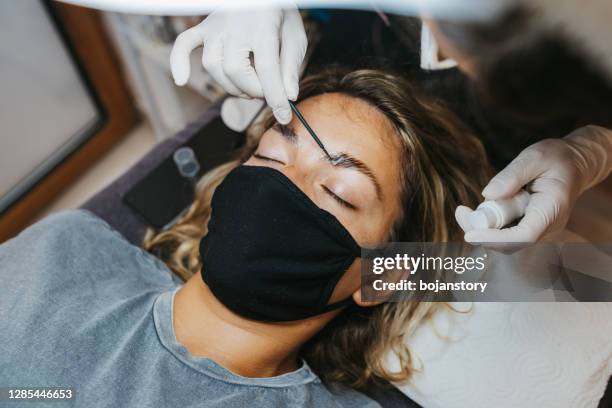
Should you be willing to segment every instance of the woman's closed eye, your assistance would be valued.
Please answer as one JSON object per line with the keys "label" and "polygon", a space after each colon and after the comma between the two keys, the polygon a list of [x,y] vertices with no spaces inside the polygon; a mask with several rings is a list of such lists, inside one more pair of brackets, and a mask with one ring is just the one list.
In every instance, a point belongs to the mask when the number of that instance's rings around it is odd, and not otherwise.
{"label": "woman's closed eye", "polygon": [[[338,204],[343,207],[350,210],[354,211],[358,210],[356,206],[350,202],[344,199],[328,187],[322,184],[321,187],[326,194],[331,198]],[[285,166],[286,164],[285,162],[276,158],[271,157],[266,154],[261,154],[260,152],[256,152],[251,156],[257,160],[261,160],[266,162],[273,163]]]}
{"label": "woman's closed eye", "polygon": [[286,163],[280,160],[270,157],[263,155],[257,152],[255,152],[252,156],[260,160],[277,163],[282,165],[286,165]]}
{"label": "woman's closed eye", "polygon": [[345,200],[336,194],[334,192],[324,185],[322,185],[323,190],[332,198],[339,204],[344,207],[353,210],[357,210],[357,207],[351,203]]}

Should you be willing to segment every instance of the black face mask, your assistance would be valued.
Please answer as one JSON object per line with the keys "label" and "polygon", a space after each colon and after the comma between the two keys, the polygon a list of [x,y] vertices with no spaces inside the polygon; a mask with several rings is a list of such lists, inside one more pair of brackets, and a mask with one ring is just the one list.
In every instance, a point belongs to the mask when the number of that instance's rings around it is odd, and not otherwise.
{"label": "black face mask", "polygon": [[303,319],[349,304],[352,297],[332,304],[328,303],[335,286],[348,268],[360,254],[360,248],[350,234],[332,214],[320,208],[281,172],[267,167],[241,166],[232,171],[217,188],[212,199],[212,215],[208,226],[209,232],[200,242],[200,252],[203,265],[202,277],[218,300],[234,312],[245,317],[262,321],[287,321]]}

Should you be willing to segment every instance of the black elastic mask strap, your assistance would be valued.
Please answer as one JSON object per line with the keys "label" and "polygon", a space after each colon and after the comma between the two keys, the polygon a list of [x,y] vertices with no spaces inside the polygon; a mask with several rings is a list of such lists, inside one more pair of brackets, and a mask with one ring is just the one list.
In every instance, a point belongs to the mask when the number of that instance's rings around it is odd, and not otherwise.
{"label": "black elastic mask strap", "polygon": [[[323,313],[343,307],[348,306],[355,304],[352,295],[347,298],[343,300],[334,303],[328,304],[322,309],[322,313]],[[361,257],[361,248],[360,248],[358,253],[355,254],[355,258],[354,259],[351,263],[356,259]],[[335,285],[337,285],[340,279],[339,278]]]}
{"label": "black elastic mask strap", "polygon": [[333,303],[329,304],[324,307],[322,311],[323,313],[340,308],[345,306],[349,306],[355,303],[354,302],[352,295],[346,299]]}

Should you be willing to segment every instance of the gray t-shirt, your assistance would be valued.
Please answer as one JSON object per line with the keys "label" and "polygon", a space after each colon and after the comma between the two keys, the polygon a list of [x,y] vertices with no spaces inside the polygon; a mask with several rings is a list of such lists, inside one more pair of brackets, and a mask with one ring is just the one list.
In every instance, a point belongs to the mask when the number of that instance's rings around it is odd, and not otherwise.
{"label": "gray t-shirt", "polygon": [[104,221],[85,211],[71,210],[51,216],[25,230],[17,237],[0,246],[0,387],[49,387],[74,388],[75,398],[72,403],[49,403],[53,407],[70,405],[86,407],[367,407],[379,407],[375,402],[352,390],[326,388],[305,363],[296,371],[272,378],[247,378],[236,375],[209,359],[192,356],[175,338],[172,322],[173,297],[181,283],[162,262],[127,241]]}

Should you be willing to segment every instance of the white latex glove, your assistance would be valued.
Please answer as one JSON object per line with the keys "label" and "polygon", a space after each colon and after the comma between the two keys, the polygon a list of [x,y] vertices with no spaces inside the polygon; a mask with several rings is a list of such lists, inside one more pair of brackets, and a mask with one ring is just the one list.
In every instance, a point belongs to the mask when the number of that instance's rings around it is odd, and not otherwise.
{"label": "white latex glove", "polygon": [[484,189],[482,193],[485,198],[493,200],[511,197],[524,187],[531,193],[525,215],[516,226],[500,229],[474,229],[469,221],[470,208],[463,206],[458,207],[455,214],[458,223],[466,233],[465,240],[471,243],[530,243],[538,241],[544,234],[559,232],[564,229],[577,198],[585,191],[605,179],[612,171],[612,130],[595,126],[586,126],[575,131],[562,139],[549,139],[543,140],[527,148],[503,170],[494,177]]}
{"label": "white latex glove", "polygon": [[292,116],[288,100],[294,100],[298,97],[300,68],[307,48],[307,39],[300,14],[294,4],[288,3],[285,9],[278,10],[228,11],[219,10],[212,13],[200,24],[185,31],[177,37],[170,58],[171,71],[177,85],[185,85],[190,75],[190,53],[199,46],[203,44],[202,66],[230,94],[243,97],[265,98],[279,123],[287,124]]}
{"label": "white latex glove", "polygon": [[224,124],[229,128],[237,132],[245,132],[249,126],[253,121],[264,105],[263,101],[259,99],[247,99],[232,97],[227,97],[222,104],[220,114]]}

